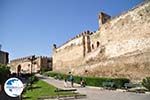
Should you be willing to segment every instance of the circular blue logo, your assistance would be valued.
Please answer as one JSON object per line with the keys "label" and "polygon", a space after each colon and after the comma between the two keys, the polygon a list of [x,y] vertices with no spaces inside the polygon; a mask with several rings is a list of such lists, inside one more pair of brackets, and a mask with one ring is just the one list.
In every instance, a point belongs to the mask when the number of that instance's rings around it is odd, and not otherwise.
{"label": "circular blue logo", "polygon": [[17,96],[21,95],[22,92],[24,87],[22,81],[20,79],[16,78],[9,78],[5,83],[4,85],[4,89],[7,95],[9,95],[11,97],[19,97]]}

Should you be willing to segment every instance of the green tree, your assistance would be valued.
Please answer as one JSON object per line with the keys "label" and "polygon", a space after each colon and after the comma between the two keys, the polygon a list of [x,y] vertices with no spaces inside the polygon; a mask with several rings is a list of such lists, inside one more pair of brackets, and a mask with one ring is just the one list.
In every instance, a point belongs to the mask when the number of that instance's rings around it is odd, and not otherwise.
{"label": "green tree", "polygon": [[0,84],[3,84],[5,82],[8,77],[10,73],[10,68],[8,66],[4,65],[1,65],[0,63]]}

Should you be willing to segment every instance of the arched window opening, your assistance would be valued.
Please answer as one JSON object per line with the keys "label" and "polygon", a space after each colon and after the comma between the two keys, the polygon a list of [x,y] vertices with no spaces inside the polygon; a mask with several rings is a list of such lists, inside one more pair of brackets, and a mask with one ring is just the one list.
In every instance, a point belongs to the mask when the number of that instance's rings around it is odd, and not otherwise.
{"label": "arched window opening", "polygon": [[101,46],[100,45],[99,41],[97,41],[97,47]]}
{"label": "arched window opening", "polygon": [[94,45],[92,43],[92,49],[94,49]]}

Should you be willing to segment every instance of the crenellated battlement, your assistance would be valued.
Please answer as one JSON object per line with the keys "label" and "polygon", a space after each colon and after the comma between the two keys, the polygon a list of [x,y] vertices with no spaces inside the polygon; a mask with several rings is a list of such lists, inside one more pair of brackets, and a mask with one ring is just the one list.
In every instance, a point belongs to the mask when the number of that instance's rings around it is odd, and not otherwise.
{"label": "crenellated battlement", "polygon": [[36,55],[33,55],[29,56],[28,56],[15,59],[14,59],[9,62],[14,62],[26,60],[29,58],[31,58],[31,57]]}
{"label": "crenellated battlement", "polygon": [[21,73],[33,73],[31,72],[35,73],[39,72],[42,68],[49,70],[53,69],[52,68],[52,58],[50,57],[44,56],[40,56],[30,55],[32,56],[28,56],[19,58],[12,60],[11,60],[9,65],[11,66],[11,72],[19,73],[18,72],[18,68],[21,67]]}
{"label": "crenellated battlement", "polygon": [[[57,47],[54,47],[52,48],[58,49],[70,42],[81,37],[89,35],[91,35],[95,32],[92,32],[88,30],[83,32],[82,32],[77,35],[74,37],[70,39],[63,44]],[[54,45],[56,46],[56,44]]]}
{"label": "crenellated battlement", "polygon": [[44,56],[39,56],[32,55],[30,56],[23,57],[15,59],[14,59],[9,62],[13,63],[11,62],[17,62],[27,60],[30,58],[33,58],[31,57],[35,56],[36,59],[41,58],[41,59],[45,58],[46,59],[50,59],[50,57]]}
{"label": "crenellated battlement", "polygon": [[[128,13],[144,5],[148,3],[150,1],[145,1],[147,2],[143,2],[137,5],[131,9],[127,11],[123,12],[117,16],[115,16],[111,18],[112,17],[106,14],[107,13],[101,12],[99,15],[99,30],[102,26],[103,24],[104,26],[109,23],[109,22],[119,18],[119,17],[123,16]],[[83,36],[92,35],[93,33],[97,33],[96,32],[92,32],[88,30],[83,32],[82,32],[78,34],[74,37],[70,39],[61,45],[57,47],[57,45],[55,49],[59,49],[60,48],[71,41],[79,38]],[[54,50],[54,47],[53,48]]]}
{"label": "crenellated battlement", "polygon": [[50,59],[51,61],[52,57],[42,56],[38,56],[35,58],[39,59],[37,58],[46,59]]}

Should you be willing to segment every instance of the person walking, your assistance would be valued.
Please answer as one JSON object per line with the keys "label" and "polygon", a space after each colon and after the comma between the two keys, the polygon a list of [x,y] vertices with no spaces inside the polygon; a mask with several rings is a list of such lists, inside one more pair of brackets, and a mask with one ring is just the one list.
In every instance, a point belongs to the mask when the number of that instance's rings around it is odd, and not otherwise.
{"label": "person walking", "polygon": [[85,82],[83,78],[80,78],[80,83],[81,87],[85,87]]}
{"label": "person walking", "polygon": [[64,82],[64,87],[67,88],[68,87],[67,80],[66,78]]}
{"label": "person walking", "polygon": [[70,75],[71,87],[73,87],[74,81],[73,75]]}
{"label": "person walking", "polygon": [[71,83],[71,87],[75,86],[74,85],[74,79],[72,74],[70,73],[72,72],[69,72],[70,76],[69,74],[69,80]]}

